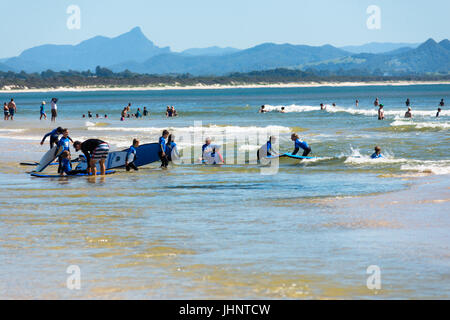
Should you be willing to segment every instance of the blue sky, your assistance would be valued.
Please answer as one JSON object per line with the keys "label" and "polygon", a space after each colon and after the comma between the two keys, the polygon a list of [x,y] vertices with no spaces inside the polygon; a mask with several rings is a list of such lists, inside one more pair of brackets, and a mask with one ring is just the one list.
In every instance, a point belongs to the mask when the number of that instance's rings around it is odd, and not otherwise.
{"label": "blue sky", "polygon": [[[159,46],[170,46],[175,52],[192,47],[205,47],[214,45],[246,48],[265,42],[320,45],[329,43],[338,46],[360,44],[374,41],[379,42],[421,42],[431,37],[438,41],[450,37],[450,1],[446,0],[288,0],[131,0],[124,1],[110,0],[41,0],[37,1],[23,0],[1,1],[2,23],[0,29],[0,57],[16,56],[26,48],[46,43],[59,44],[74,44],[97,35],[102,35],[112,37],[128,31],[136,26],[140,26],[147,37]],[[81,10],[81,30],[70,30],[65,26],[69,15],[65,12],[70,4],[78,5]],[[368,15],[365,11],[369,5],[378,5],[381,10],[381,30],[369,30],[366,26]]]}

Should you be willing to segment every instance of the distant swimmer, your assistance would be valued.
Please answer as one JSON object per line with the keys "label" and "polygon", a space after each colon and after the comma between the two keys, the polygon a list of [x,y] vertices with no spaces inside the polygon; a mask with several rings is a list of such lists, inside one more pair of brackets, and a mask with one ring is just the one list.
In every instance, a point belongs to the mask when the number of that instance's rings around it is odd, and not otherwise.
{"label": "distant swimmer", "polygon": [[4,106],[4,120],[6,120],[4,121],[9,120],[9,109],[7,104],[5,101]]}
{"label": "distant swimmer", "polygon": [[86,174],[88,170],[72,170],[71,157],[71,156],[70,152],[66,151],[64,151],[61,155],[61,167],[60,174],[61,176],[68,175],[68,176],[80,174]]}
{"label": "distant swimmer", "polygon": [[88,111],[88,118],[93,118],[93,116],[91,111]]}
{"label": "distant swimmer", "polygon": [[141,118],[142,116],[140,108],[138,108],[135,116],[137,117],[135,118]]}
{"label": "distant swimmer", "polygon": [[379,106],[379,98],[376,98],[374,102],[374,106],[377,107]]}
{"label": "distant swimmer", "polygon": [[410,105],[410,100],[408,97],[407,100],[405,102],[406,107],[409,107]]}
{"label": "distant swimmer", "polygon": [[259,110],[258,113],[264,113],[268,112],[266,108],[265,109],[265,105],[262,105]]}
{"label": "distant swimmer", "polygon": [[143,116],[146,117],[150,114],[149,113],[146,107],[144,107],[143,110]]}
{"label": "distant swimmer", "polygon": [[127,153],[126,160],[126,164],[125,162],[126,167],[126,171],[130,171],[132,169],[136,171],[138,171],[139,170],[135,164],[133,163],[136,161],[137,157],[137,147],[138,149],[140,143],[138,139],[134,139],[133,142],[132,147],[131,145]]}
{"label": "distant swimmer", "polygon": [[441,108],[438,108],[436,115],[436,117],[439,117],[440,116]]}
{"label": "distant swimmer", "polygon": [[292,133],[291,138],[291,140],[295,142],[295,148],[293,152],[292,151],[292,155],[296,155],[300,149],[303,149],[304,151],[302,156],[305,157],[307,157],[312,151],[312,150],[307,143],[307,142],[300,140],[299,135],[296,133]]}
{"label": "distant swimmer", "polygon": [[166,113],[166,117],[169,118],[173,117],[173,111],[171,107],[169,106],[167,106]]}
{"label": "distant swimmer", "polygon": [[378,116],[378,120],[384,120],[384,105],[382,104],[379,105]]}
{"label": "distant swimmer", "polygon": [[358,107],[359,105],[359,100],[356,100],[355,102],[355,106]]}
{"label": "distant swimmer", "polygon": [[321,110],[326,110],[326,106],[322,103],[320,105]]}
{"label": "distant swimmer", "polygon": [[173,117],[177,117],[178,115],[178,114],[174,106],[171,107]]}
{"label": "distant swimmer", "polygon": [[173,156],[175,156],[177,158],[179,158],[179,154],[178,152],[177,145],[175,142],[175,135],[171,134],[168,137],[168,141],[166,146],[167,148],[167,153],[168,159],[169,161],[173,161]]}
{"label": "distant swimmer", "polygon": [[121,113],[121,119],[125,119],[127,116],[127,111],[128,113],[127,108],[128,107],[124,107],[124,108]]}
{"label": "distant swimmer", "polygon": [[336,107],[336,103],[333,103],[332,106],[335,107]]}
{"label": "distant swimmer", "polygon": [[159,155],[161,162],[161,168],[167,168],[168,166],[168,161],[167,150],[166,139],[167,139],[169,135],[169,131],[168,130],[164,130],[161,137],[159,139],[159,147],[160,145]]}
{"label": "distant swimmer", "polygon": [[17,110],[17,107],[14,101],[14,99],[10,99],[12,100],[8,103],[9,116],[9,120],[14,120],[14,116]]}
{"label": "distant swimmer", "polygon": [[408,109],[405,114],[405,118],[412,118],[412,114],[411,109],[412,111],[411,107],[408,107]]}
{"label": "distant swimmer", "polygon": [[51,113],[52,117],[51,118],[51,122],[55,122],[57,117],[57,105],[58,99],[56,98],[52,98],[51,101]]}
{"label": "distant swimmer", "polygon": [[105,113],[104,118],[107,119],[108,117],[107,113],[106,115]]}
{"label": "distant swimmer", "polygon": [[[67,129],[62,129],[62,136],[60,140],[58,142],[58,149],[62,148],[63,153],[65,151],[66,151],[70,153],[70,145],[71,139],[69,136],[69,130]],[[61,157],[59,157],[58,162],[59,162],[58,173],[61,173],[62,169],[62,161]]]}
{"label": "distant swimmer", "polygon": [[100,117],[100,115],[98,114],[96,114],[96,119],[99,119]]}
{"label": "distant swimmer", "polygon": [[[45,135],[41,141],[40,144],[43,145],[47,137],[50,137],[50,149],[52,149],[54,145],[58,143],[59,139],[59,136],[63,134],[63,130],[65,130],[61,127],[58,127]],[[68,137],[70,141],[72,141],[73,142],[70,137]]]}
{"label": "distant swimmer", "polygon": [[88,166],[88,173],[91,173],[96,176],[97,172],[96,163],[99,162],[100,170],[102,175],[106,175],[106,169],[105,162],[108,156],[110,148],[107,142],[97,139],[89,139],[81,143],[80,141],[76,141],[73,145],[77,152],[82,151],[86,158]]}
{"label": "distant swimmer", "polygon": [[285,108],[286,107],[282,107],[280,111],[280,113],[286,113]]}
{"label": "distant swimmer", "polygon": [[440,103],[439,104],[440,107],[444,107],[445,103],[444,104],[444,99],[441,99]]}
{"label": "distant swimmer", "polygon": [[371,155],[371,158],[374,159],[383,158],[383,155],[381,153],[381,148],[378,146],[376,146],[375,149],[375,153]]}
{"label": "distant swimmer", "polygon": [[44,101],[42,101],[40,108],[40,120],[42,120],[43,116],[45,121],[47,118],[47,116],[45,112],[45,108],[46,102]]}

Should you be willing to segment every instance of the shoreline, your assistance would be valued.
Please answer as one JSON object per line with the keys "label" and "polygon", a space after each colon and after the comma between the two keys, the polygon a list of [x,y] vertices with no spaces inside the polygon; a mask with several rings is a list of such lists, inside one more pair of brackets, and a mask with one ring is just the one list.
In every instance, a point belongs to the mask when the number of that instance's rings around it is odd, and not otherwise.
{"label": "shoreline", "polygon": [[169,85],[151,86],[134,86],[130,87],[120,86],[115,87],[103,86],[60,87],[56,88],[24,89],[11,89],[6,86],[0,89],[0,93],[35,93],[58,92],[85,92],[108,91],[136,91],[179,90],[206,90],[237,89],[247,89],[270,88],[293,88],[336,87],[348,87],[371,86],[402,86],[425,85],[446,85],[450,84],[450,81],[373,81],[371,82],[319,82],[297,83],[278,83],[256,84],[205,85],[201,84],[186,86]]}

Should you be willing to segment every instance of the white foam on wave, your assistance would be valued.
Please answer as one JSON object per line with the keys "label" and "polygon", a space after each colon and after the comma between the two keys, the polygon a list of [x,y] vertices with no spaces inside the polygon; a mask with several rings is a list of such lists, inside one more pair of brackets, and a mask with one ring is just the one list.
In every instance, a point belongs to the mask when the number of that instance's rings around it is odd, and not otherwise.
{"label": "white foam on wave", "polygon": [[28,129],[12,129],[0,128],[0,133],[6,132],[7,133],[21,133],[26,131]]}
{"label": "white foam on wave", "polygon": [[292,104],[294,105],[285,106],[281,105],[279,106],[265,105],[265,109],[269,112],[278,111],[276,112],[281,112],[281,110],[284,106],[285,110],[283,110],[287,113],[294,112],[304,112],[319,111],[320,107],[304,105],[298,105]]}
{"label": "white foam on wave", "polygon": [[390,124],[391,126],[396,127],[413,127],[419,129],[446,129],[450,128],[450,123],[446,121],[440,122],[417,122],[406,120],[396,120]]}
{"label": "white foam on wave", "polygon": [[418,160],[416,164],[408,164],[402,165],[400,169],[404,171],[413,171],[421,173],[426,173],[439,175],[450,174],[450,160],[441,160],[439,161],[419,161]]}

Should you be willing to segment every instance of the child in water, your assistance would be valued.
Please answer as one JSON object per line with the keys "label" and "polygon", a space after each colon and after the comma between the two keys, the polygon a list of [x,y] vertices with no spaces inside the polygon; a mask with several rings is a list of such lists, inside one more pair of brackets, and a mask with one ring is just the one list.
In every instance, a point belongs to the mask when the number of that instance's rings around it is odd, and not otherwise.
{"label": "child in water", "polygon": [[381,153],[381,148],[378,146],[376,146],[374,150],[376,151],[374,152],[376,153],[372,154],[371,158],[374,159],[383,158],[382,154]]}
{"label": "child in water", "polygon": [[61,155],[61,169],[62,169],[60,173],[61,176],[64,176],[64,174],[70,176],[70,175],[85,174],[87,173],[87,170],[72,170],[71,159],[71,155],[69,151],[64,151]]}
{"label": "child in water", "polygon": [[136,171],[138,171],[139,170],[135,164],[133,163],[136,161],[137,157],[136,158],[137,151],[136,149],[138,148],[140,143],[138,139],[134,139],[133,141],[133,145],[129,148],[126,158],[126,171],[130,171],[132,169]]}

